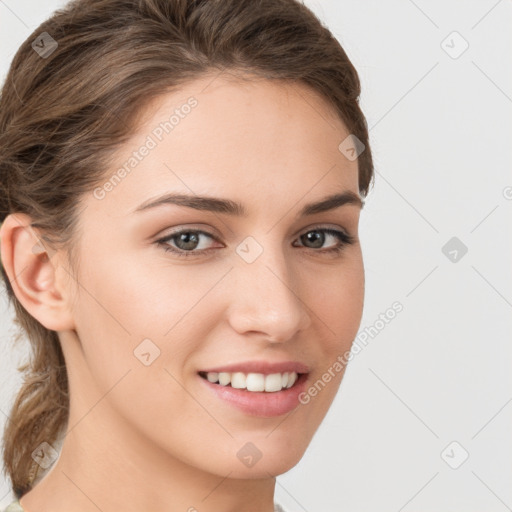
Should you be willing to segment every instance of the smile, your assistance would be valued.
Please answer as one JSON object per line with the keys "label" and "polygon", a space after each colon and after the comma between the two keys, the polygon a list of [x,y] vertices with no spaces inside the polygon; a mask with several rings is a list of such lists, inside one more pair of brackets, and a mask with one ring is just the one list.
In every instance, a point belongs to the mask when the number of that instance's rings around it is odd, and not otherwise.
{"label": "smile", "polygon": [[[234,365],[230,368],[221,368],[198,372],[198,377],[206,393],[220,402],[247,415],[268,418],[287,414],[301,405],[298,397],[306,389],[310,374],[301,372],[309,370],[303,365],[262,365],[257,363],[252,365],[245,365],[246,372],[236,371],[219,371],[223,370],[235,370]],[[290,370],[289,366],[294,366],[297,371]],[[284,371],[283,366],[287,366],[289,371]]]}

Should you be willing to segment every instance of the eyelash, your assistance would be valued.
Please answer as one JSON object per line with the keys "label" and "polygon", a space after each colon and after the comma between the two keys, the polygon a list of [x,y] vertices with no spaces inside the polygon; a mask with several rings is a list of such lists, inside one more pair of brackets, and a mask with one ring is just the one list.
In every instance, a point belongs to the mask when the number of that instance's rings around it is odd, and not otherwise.
{"label": "eyelash", "polygon": [[[179,257],[193,257],[208,253],[215,250],[214,248],[210,249],[186,251],[172,247],[167,242],[175,238],[184,233],[204,234],[216,241],[218,241],[213,235],[205,231],[190,229],[186,229],[178,231],[158,240],[155,242],[164,249],[164,251],[172,253]],[[346,246],[354,244],[356,238],[344,232],[330,228],[317,228],[315,229],[311,229],[303,233],[299,237],[307,234],[311,232],[320,232],[334,236],[339,240],[340,244],[330,249],[315,249],[304,247],[316,252],[332,254],[336,255],[342,252]]]}

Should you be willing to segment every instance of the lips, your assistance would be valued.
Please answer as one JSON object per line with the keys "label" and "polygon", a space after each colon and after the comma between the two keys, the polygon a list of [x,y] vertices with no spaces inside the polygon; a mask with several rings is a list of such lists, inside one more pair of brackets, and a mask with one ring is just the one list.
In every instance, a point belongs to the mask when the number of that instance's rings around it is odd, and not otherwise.
{"label": "lips", "polygon": [[307,365],[299,362],[291,361],[274,362],[260,361],[248,361],[211,368],[204,369],[201,371],[205,373],[214,372],[219,373],[224,372],[228,373],[239,372],[247,374],[248,373],[261,373],[265,375],[275,373],[294,372],[298,374],[301,373],[309,373],[310,369]]}
{"label": "lips", "polygon": [[210,368],[199,371],[198,374],[207,389],[223,402],[240,410],[246,414],[263,417],[271,417],[288,413],[299,405],[298,396],[305,389],[310,367],[302,363],[293,361],[275,362],[251,361]]}

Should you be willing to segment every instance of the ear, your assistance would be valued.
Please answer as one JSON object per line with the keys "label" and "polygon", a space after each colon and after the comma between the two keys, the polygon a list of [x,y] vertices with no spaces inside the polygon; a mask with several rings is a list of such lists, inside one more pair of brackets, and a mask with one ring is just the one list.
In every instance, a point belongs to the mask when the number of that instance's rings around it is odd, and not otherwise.
{"label": "ear", "polygon": [[60,331],[71,329],[75,327],[69,306],[70,290],[68,286],[70,282],[70,275],[58,262],[62,255],[46,246],[35,228],[31,228],[32,219],[27,214],[14,213],[7,216],[0,228],[0,253],[3,266],[16,296],[27,312],[49,330]]}

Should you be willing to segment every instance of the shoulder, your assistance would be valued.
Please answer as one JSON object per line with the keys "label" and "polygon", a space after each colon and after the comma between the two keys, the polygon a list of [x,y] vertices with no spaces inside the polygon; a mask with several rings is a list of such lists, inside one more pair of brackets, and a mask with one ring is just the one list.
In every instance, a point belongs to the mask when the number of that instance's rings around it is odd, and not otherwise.
{"label": "shoulder", "polygon": [[15,500],[4,509],[3,508],[0,512],[24,512],[24,510],[21,506],[18,500]]}

